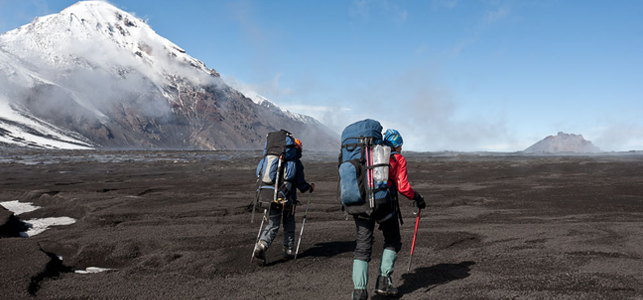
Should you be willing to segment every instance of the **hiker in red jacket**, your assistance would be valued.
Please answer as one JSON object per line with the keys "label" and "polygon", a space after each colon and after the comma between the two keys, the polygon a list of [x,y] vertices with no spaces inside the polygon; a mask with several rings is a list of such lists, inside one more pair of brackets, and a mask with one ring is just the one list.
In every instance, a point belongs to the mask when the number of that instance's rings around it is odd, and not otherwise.
{"label": "hiker in red jacket", "polygon": [[[375,293],[386,296],[397,296],[398,290],[393,286],[391,278],[398,253],[402,246],[399,225],[397,215],[397,207],[391,206],[391,213],[379,220],[354,216],[357,229],[357,241],[354,253],[353,278],[355,288],[353,294],[353,299],[367,299],[366,284],[368,280],[368,266],[371,256],[375,223],[379,223],[379,228],[384,234],[384,249],[382,255],[379,275],[377,279]],[[405,158],[400,154],[403,142],[402,138],[397,130],[390,129],[385,132],[384,141],[392,150],[390,158],[389,179],[387,183],[391,195],[397,202],[397,191],[407,198],[415,201],[416,207],[424,209],[426,205],[423,196],[412,188],[408,181],[407,164]]]}
{"label": "hiker in red jacket", "polygon": [[421,202],[424,206],[418,208],[424,208],[425,203],[423,197],[418,193],[414,191],[408,181],[407,164],[405,159],[401,154],[403,139],[397,130],[392,129],[388,129],[385,134],[384,140],[392,149],[390,163],[391,167],[389,170],[389,180],[387,185],[396,189],[401,194],[407,198],[415,201],[419,204],[418,200],[422,200]]}

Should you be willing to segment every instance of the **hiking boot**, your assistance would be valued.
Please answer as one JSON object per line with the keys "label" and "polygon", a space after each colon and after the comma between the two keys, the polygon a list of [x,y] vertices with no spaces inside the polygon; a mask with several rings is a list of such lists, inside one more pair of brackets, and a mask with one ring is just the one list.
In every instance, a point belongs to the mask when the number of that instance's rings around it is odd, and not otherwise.
{"label": "hiking boot", "polygon": [[288,248],[289,247],[284,246],[283,258],[286,260],[289,260],[294,259],[295,255],[293,250]]}
{"label": "hiking boot", "polygon": [[354,289],[352,300],[364,300],[368,299],[368,295],[366,290],[364,289]]}
{"label": "hiking boot", "polygon": [[263,267],[266,263],[265,254],[267,247],[265,246],[260,242],[258,242],[255,247],[254,251],[253,256],[257,261],[258,265]]}
{"label": "hiking boot", "polygon": [[379,295],[388,296],[396,296],[398,293],[398,289],[394,287],[393,286],[390,277],[380,276],[379,275],[377,279],[375,293]]}

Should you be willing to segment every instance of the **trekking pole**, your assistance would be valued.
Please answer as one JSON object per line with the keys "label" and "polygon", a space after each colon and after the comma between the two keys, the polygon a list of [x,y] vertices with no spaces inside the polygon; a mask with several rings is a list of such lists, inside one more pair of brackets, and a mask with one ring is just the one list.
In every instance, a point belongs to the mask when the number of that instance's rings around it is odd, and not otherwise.
{"label": "trekking pole", "polygon": [[[260,227],[259,232],[254,245],[255,249],[257,247],[257,243],[259,242],[260,237],[263,227],[264,221],[265,221],[267,217],[268,209],[264,209],[264,213]],[[253,252],[251,256],[251,260],[250,262],[251,264],[254,258],[254,249],[253,247]]]}
{"label": "trekking pole", "polygon": [[309,194],[309,197],[305,213],[303,217],[302,226],[299,238],[297,245],[296,251],[294,259],[296,260],[297,258],[298,253],[302,237],[306,220],[308,210],[312,194]]}
{"label": "trekking pole", "polygon": [[413,239],[411,249],[409,262],[407,271],[410,271],[411,267],[413,254],[415,245],[420,217],[421,210],[422,209],[418,208],[417,216],[416,218],[416,222]]}
{"label": "trekking pole", "polygon": [[[257,189],[255,199],[253,203],[251,219],[251,223],[254,223],[254,218],[256,207],[259,198],[260,192],[258,187]],[[258,181],[260,180],[259,178]]]}
{"label": "trekking pole", "polygon": [[366,166],[368,186],[367,196],[368,198],[370,208],[373,209],[375,205],[374,204],[374,182],[372,164],[373,166],[372,149],[372,141],[367,140],[366,145],[367,143],[366,150]]}

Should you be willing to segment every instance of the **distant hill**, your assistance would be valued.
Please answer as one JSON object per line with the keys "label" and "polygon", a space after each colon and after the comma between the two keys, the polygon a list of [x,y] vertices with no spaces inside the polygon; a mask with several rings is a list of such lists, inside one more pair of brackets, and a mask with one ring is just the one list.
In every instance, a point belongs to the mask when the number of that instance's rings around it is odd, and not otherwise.
{"label": "distant hill", "polygon": [[525,153],[593,153],[602,152],[599,148],[595,146],[589,141],[584,139],[582,135],[570,134],[560,132],[555,136],[550,135],[524,150]]}

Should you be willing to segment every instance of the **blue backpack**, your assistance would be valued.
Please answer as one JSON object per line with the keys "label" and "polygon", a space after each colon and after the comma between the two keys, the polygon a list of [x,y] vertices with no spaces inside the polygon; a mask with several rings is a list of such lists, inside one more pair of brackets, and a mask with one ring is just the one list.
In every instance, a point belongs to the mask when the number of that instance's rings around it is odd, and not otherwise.
{"label": "blue backpack", "polygon": [[289,205],[290,199],[286,199],[292,188],[292,182],[295,178],[296,172],[296,164],[297,152],[295,145],[294,137],[287,131],[283,129],[277,132],[272,132],[268,134],[266,144],[264,148],[263,157],[257,167],[256,174],[259,186],[257,191],[258,195],[257,200],[262,207],[267,204],[274,203],[284,206]]}
{"label": "blue backpack", "polygon": [[382,133],[382,127],[379,122],[371,119],[366,119],[347,126],[343,131],[341,137],[341,150],[338,163],[339,175],[339,193],[343,206],[347,213],[352,214],[363,214],[370,215],[380,203],[388,201],[388,190],[386,184],[375,187],[375,182],[373,178],[373,167],[374,169],[372,150],[374,146],[383,144]]}

